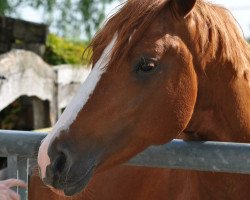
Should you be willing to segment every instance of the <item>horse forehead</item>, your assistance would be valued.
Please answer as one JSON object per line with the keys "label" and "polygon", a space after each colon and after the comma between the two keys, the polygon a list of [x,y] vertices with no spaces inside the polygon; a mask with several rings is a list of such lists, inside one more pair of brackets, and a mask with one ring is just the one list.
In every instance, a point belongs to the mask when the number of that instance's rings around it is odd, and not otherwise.
{"label": "horse forehead", "polygon": [[141,57],[141,54],[152,56],[154,57],[161,56],[169,49],[177,50],[181,48],[182,48],[183,44],[184,44],[180,38],[176,36],[173,36],[167,33],[163,35],[156,35],[152,37],[148,36],[146,36],[140,40],[140,42],[135,46],[133,50],[132,57]]}

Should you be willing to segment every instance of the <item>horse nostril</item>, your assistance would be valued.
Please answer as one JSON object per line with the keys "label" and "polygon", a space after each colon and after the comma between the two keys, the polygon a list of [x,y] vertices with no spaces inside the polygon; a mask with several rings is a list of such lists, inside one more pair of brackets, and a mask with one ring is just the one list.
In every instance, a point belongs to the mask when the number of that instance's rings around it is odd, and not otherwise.
{"label": "horse nostril", "polygon": [[63,184],[65,176],[69,167],[67,163],[67,155],[63,152],[58,152],[55,154],[54,152],[54,158],[52,162],[46,169],[46,176],[43,180],[45,184],[50,185],[58,189],[62,189],[60,188],[63,187]]}
{"label": "horse nostril", "polygon": [[69,171],[71,167],[72,160],[71,155],[71,150],[70,146],[64,143],[59,143],[58,140],[54,140],[50,145],[48,149],[48,155],[50,159],[50,163],[46,168],[44,180],[45,184],[50,185],[58,189],[61,189],[65,184],[65,180]]}
{"label": "horse nostril", "polygon": [[67,159],[66,160],[66,155],[62,152],[61,151],[58,155],[58,156],[55,161],[52,167],[54,172],[57,172],[59,174],[63,173],[63,172],[66,167]]}

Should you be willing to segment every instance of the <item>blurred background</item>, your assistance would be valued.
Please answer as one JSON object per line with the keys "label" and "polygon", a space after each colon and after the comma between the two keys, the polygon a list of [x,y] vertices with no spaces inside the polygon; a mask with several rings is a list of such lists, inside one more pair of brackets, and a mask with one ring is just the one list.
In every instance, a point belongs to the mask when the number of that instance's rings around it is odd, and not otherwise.
{"label": "blurred background", "polygon": [[[51,33],[55,33],[59,36],[77,41],[82,40],[89,41],[98,28],[102,23],[105,18],[115,12],[117,8],[123,1],[115,0],[0,0],[0,14],[3,15],[23,19],[29,21],[40,23],[44,23],[48,25]],[[250,7],[250,2],[247,0],[230,1],[226,0],[209,0],[207,1],[221,5],[229,9],[233,14],[242,27],[247,38],[250,38],[250,19],[249,15]]]}
{"label": "blurred background", "polygon": [[[31,130],[44,128],[53,125],[70,100],[74,95],[79,86],[87,77],[89,70],[86,66],[91,52],[86,54],[82,58],[82,53],[89,43],[95,33],[103,23],[106,18],[116,12],[122,2],[117,0],[0,0],[0,97],[0,129],[25,130]],[[229,1],[225,0],[211,0],[210,2],[219,4],[231,10],[233,14],[241,26],[247,40],[250,38],[250,1],[246,0]]]}

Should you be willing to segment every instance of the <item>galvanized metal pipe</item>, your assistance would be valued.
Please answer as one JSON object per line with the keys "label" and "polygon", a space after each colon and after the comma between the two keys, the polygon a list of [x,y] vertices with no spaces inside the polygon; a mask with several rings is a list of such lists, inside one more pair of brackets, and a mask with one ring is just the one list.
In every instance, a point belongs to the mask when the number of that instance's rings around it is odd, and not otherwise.
{"label": "galvanized metal pipe", "polygon": [[45,133],[39,133],[28,131],[18,131],[0,130],[0,155],[3,156],[14,155],[18,155],[24,157],[33,157],[38,154],[37,153],[39,147],[42,140],[46,135]]}
{"label": "galvanized metal pipe", "polygon": [[[206,171],[221,172],[246,173],[250,173],[250,144],[217,142],[202,142],[192,141],[174,140],[171,142],[161,146],[154,146],[150,147],[130,160],[128,164],[132,165],[154,167],[169,168],[186,169]],[[26,157],[34,157],[36,154],[41,141],[46,135],[43,133],[11,131],[0,131],[0,155],[8,156],[9,155],[18,155]]]}
{"label": "galvanized metal pipe", "polygon": [[140,166],[157,167],[165,168],[186,169],[203,171],[222,172],[242,173],[246,174],[250,174],[250,144],[237,143],[215,142],[202,142],[192,141],[174,140],[166,145],[150,147],[130,160],[129,164]]}

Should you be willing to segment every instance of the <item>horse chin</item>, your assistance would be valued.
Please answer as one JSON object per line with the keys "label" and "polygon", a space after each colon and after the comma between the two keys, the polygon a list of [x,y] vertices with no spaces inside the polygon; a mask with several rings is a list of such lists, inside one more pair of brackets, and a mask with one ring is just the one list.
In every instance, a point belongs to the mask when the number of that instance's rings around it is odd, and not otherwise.
{"label": "horse chin", "polygon": [[59,196],[64,197],[65,197],[65,195],[63,191],[61,190],[56,189],[50,186],[49,187],[53,192]]}
{"label": "horse chin", "polygon": [[83,191],[86,186],[82,186],[74,185],[76,186],[71,186],[66,188],[63,190],[64,196],[68,196],[69,197],[78,195],[79,193]]}
{"label": "horse chin", "polygon": [[54,184],[47,184],[45,180],[44,184],[49,188],[56,194],[63,197],[67,196],[69,197],[73,196],[77,196],[80,193],[86,188],[92,177],[92,171],[90,171],[87,175],[75,181],[71,182],[64,183],[63,185]]}
{"label": "horse chin", "polygon": [[[60,197],[64,198],[67,197],[72,196],[74,195],[69,195],[73,193],[65,193],[65,191],[63,190],[59,190],[52,187],[49,188],[52,190],[53,194],[54,193]],[[76,195],[79,193],[77,192],[75,193],[73,194]]]}
{"label": "horse chin", "polygon": [[85,180],[81,183],[77,183],[73,185],[69,186],[66,187],[62,189],[58,189],[54,188],[51,186],[48,187],[56,194],[62,197],[69,197],[76,196],[83,191],[84,191],[84,190],[88,184],[89,180]]}
{"label": "horse chin", "polygon": [[72,184],[66,184],[66,185],[63,189],[64,195],[67,196],[75,196],[84,190],[87,186],[92,178],[94,170],[95,170],[94,166],[86,175],[79,180],[78,180]]}

